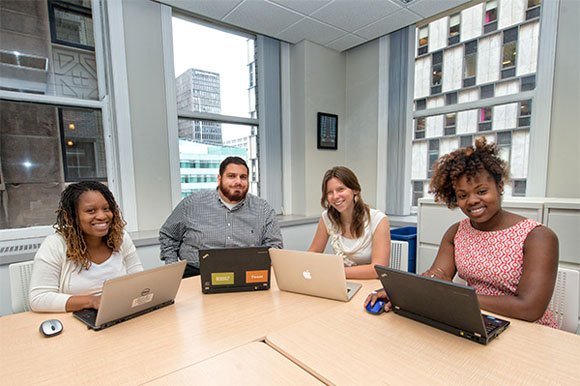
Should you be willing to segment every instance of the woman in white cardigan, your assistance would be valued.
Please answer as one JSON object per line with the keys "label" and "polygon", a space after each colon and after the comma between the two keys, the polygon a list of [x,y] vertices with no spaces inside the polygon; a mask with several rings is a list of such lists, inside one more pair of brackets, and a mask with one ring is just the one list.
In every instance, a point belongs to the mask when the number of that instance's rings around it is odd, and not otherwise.
{"label": "woman in white cardigan", "polygon": [[99,309],[102,286],[105,280],[144,270],[143,269],[134,245],[129,236],[123,229],[126,224],[110,190],[100,182],[85,181],[70,185],[63,191],[57,212],[57,220],[54,226],[56,233],[47,237],[42,244],[35,256],[29,294],[31,309],[37,312],[69,312],[89,308]]}

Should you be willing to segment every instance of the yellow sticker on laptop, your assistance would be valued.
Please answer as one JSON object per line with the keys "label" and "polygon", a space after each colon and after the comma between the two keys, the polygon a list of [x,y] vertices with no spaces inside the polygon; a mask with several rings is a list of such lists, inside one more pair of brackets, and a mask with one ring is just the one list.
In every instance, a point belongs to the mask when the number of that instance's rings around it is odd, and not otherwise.
{"label": "yellow sticker on laptop", "polygon": [[254,283],[267,282],[268,280],[268,270],[258,270],[256,271],[246,271],[246,283]]}
{"label": "yellow sticker on laptop", "polygon": [[212,273],[211,276],[212,285],[233,285],[234,283],[234,272],[219,272],[217,273]]}

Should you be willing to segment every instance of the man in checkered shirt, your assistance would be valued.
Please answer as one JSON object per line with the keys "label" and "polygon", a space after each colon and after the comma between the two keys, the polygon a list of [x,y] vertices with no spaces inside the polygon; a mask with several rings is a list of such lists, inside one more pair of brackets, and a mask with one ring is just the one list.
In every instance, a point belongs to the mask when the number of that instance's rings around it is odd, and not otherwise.
{"label": "man in checkered shirt", "polygon": [[249,170],[245,161],[239,157],[227,157],[220,165],[217,190],[212,190],[195,192],[181,201],[173,211],[160,230],[159,238],[161,251],[161,260],[168,264],[187,259],[187,266],[183,277],[199,275],[199,262],[198,249],[203,248],[263,246],[282,248],[282,238],[275,211],[267,201],[248,192],[249,185],[248,178]]}

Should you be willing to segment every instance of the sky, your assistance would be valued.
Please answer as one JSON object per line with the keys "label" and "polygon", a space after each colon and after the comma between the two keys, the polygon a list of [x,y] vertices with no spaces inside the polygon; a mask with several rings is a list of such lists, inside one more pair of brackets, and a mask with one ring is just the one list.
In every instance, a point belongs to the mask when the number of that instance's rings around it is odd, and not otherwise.
{"label": "sky", "polygon": [[[248,108],[248,90],[249,82],[247,42],[247,38],[211,28],[178,18],[173,17],[173,30],[174,69],[176,78],[191,67],[220,74],[221,106],[221,114],[237,116],[249,117]],[[234,125],[222,125],[222,135],[224,141],[230,139],[249,135],[249,127]]]}

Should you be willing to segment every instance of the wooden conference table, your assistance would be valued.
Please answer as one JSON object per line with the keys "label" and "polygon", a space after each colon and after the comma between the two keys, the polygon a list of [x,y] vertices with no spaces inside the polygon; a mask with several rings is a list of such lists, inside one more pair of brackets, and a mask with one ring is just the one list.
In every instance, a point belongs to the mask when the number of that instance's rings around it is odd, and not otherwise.
{"label": "wooden conference table", "polygon": [[[381,286],[377,280],[361,281],[363,288],[347,303],[279,291],[274,280],[270,291],[207,295],[201,294],[199,277],[183,280],[175,304],[98,332],[89,330],[70,314],[50,314],[22,313],[0,318],[0,384],[7,385],[49,384],[140,384],[161,385],[212,384],[293,385],[331,383],[349,385],[368,384],[578,384],[580,377],[580,336],[516,320],[503,334],[486,347],[393,314],[371,315],[363,310],[362,303],[369,292]],[[64,325],[64,333],[52,338],[42,338],[38,331],[41,321],[57,317]]]}

